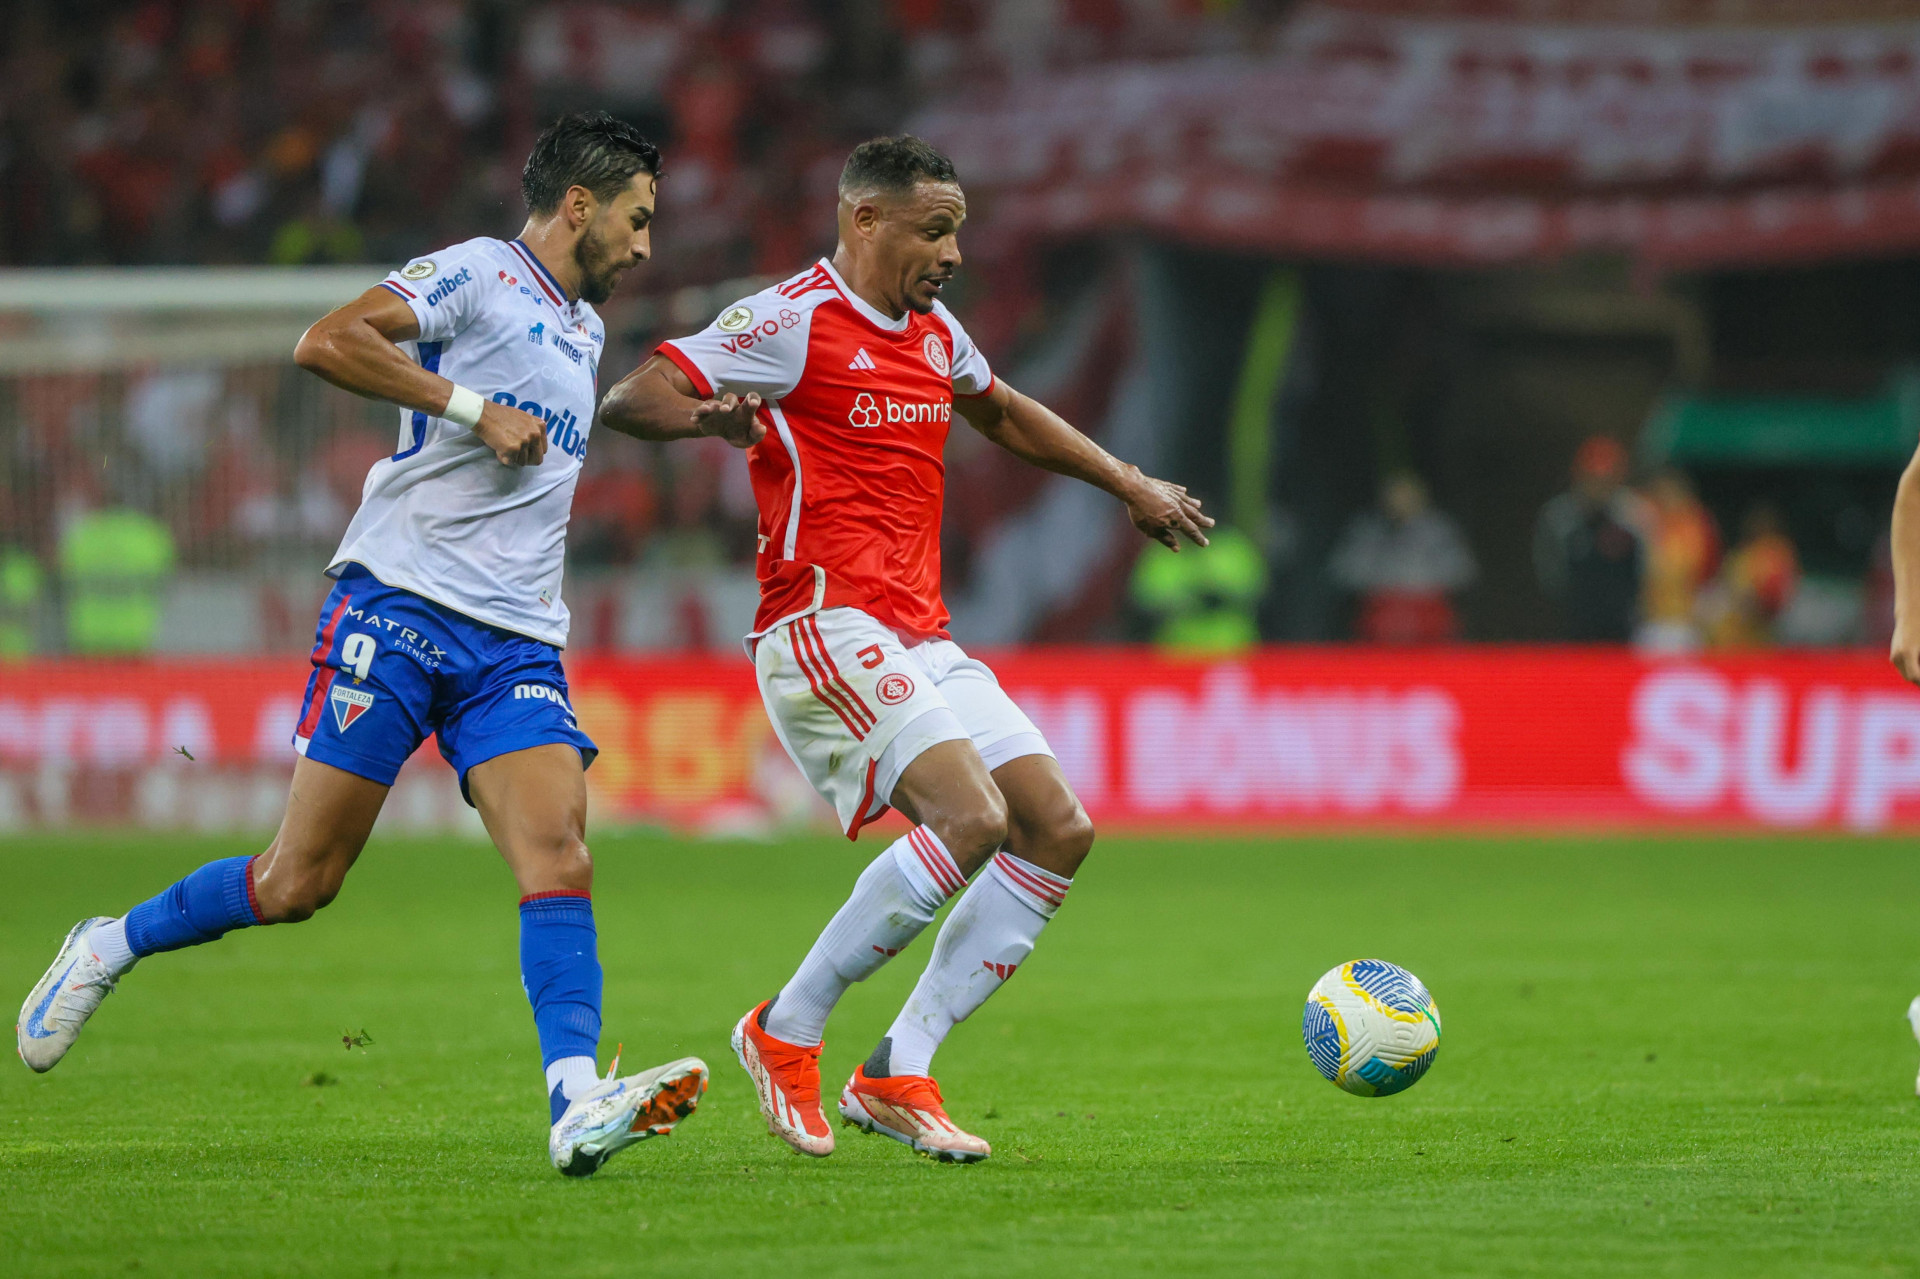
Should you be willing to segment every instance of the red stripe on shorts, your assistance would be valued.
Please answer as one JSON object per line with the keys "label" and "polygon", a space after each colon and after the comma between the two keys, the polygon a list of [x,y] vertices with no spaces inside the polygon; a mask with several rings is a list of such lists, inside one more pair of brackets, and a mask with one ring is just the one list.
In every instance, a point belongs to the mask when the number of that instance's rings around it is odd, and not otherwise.
{"label": "red stripe on shorts", "polygon": [[882,802],[877,811],[870,811],[875,798],[875,784],[878,760],[873,758],[868,763],[865,785],[859,808],[846,834],[849,840],[855,840],[863,826],[885,814],[890,806]]}
{"label": "red stripe on shorts", "polygon": [[308,704],[296,731],[296,737],[310,739],[316,730],[327,699],[331,683],[336,672],[333,667],[322,667],[311,691]]}
{"label": "red stripe on shorts", "polygon": [[800,620],[810,629],[826,669],[830,672],[833,685],[851,702],[858,715],[866,721],[870,728],[877,723],[877,718],[858,695],[842,678],[827,646],[817,627],[817,615],[810,614]]}
{"label": "red stripe on shorts", "polygon": [[864,740],[867,725],[856,719],[851,709],[826,682],[822,673],[817,670],[808,633],[802,624],[805,618],[790,625],[789,630],[795,654],[816,698],[833,710],[857,740]]}
{"label": "red stripe on shorts", "polygon": [[321,671],[315,683],[295,736],[310,739],[317,727],[334,674],[334,668],[325,665],[325,658],[330,651],[339,622],[349,606],[352,596],[344,596],[323,627],[310,657],[311,663]]}
{"label": "red stripe on shorts", "polygon": [[809,644],[809,649],[822,683],[866,730],[870,731],[877,719],[843,680],[812,615],[798,619],[797,625],[803,628]]}
{"label": "red stripe on shorts", "polygon": [[316,666],[323,665],[326,654],[330,651],[338,624],[350,604],[351,596],[344,596],[324,626],[310,657],[311,663]]}

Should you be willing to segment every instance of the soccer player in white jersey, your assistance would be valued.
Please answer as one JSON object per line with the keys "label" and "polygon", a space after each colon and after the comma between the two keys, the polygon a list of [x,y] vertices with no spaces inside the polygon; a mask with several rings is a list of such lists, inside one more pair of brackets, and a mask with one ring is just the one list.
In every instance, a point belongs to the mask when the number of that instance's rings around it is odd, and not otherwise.
{"label": "soccer player in white jersey", "polygon": [[951,1121],[929,1069],[937,1046],[1024,962],[1091,846],[1094,831],[1041,734],[982,665],[949,639],[940,591],[939,533],[944,475],[941,452],[954,414],[1020,458],[1111,492],[1142,532],[1178,550],[1178,535],[1204,546],[1211,521],[1187,492],[1119,461],[1045,407],[996,379],[981,352],[938,298],[961,261],[957,240],[966,205],[951,162],[923,141],[904,137],[872,140],[853,151],[839,182],[839,243],[834,257],[727,309],[704,332],[668,343],[605,397],[602,422],[651,440],[716,434],[747,450],[759,511],[761,606],[750,641],[764,702],[782,745],[837,813],[849,838],[891,805],[915,824],[867,868],[787,984],[740,1019],[732,1041],[772,1132],[802,1154],[826,1156],[835,1145],[821,1105],[818,1060],[827,1018],[842,993],[906,947],[950,897],[960,894],[905,1009],[839,1095],[843,1119],[946,1161],[984,1160],[990,1146]]}
{"label": "soccer player in white jersey", "polygon": [[[1900,479],[1892,512],[1890,546],[1895,593],[1895,621],[1889,658],[1903,679],[1920,686],[1920,451],[1916,452]],[[1915,1038],[1920,1041],[1920,996],[1913,998],[1906,1013]],[[1920,1095],[1920,1078],[1916,1079],[1916,1093]]]}
{"label": "soccer player in white jersey", "polygon": [[566,524],[592,421],[604,331],[592,305],[609,299],[622,272],[648,258],[659,151],[630,126],[598,113],[564,117],[537,139],[522,176],[529,218],[516,240],[474,239],[413,261],[310,328],[295,350],[297,363],[339,387],[399,406],[399,447],[370,470],[361,504],[326,572],[337,581],[319,619],[286,817],[264,853],[213,861],[119,918],[93,917],[76,924],[23,1007],[16,1032],[20,1057],[37,1072],[57,1065],[106,994],[144,956],[211,941],[236,928],[304,920],[333,900],[364,844],[401,765],[431,731],[516,879],[520,897],[522,975],[541,1043],[552,1125],[548,1155],[562,1173],[586,1176],[622,1146],[669,1131],[694,1108],[706,1086],[706,1065],[690,1057],[633,1076],[597,1075],[601,982],[591,898],[584,773],[596,749],[575,722],[558,656],[569,631],[561,590]]}

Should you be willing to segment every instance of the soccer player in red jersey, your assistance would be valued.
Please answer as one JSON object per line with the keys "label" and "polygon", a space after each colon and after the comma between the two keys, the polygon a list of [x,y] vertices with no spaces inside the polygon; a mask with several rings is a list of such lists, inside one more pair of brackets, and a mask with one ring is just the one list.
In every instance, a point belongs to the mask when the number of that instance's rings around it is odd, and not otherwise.
{"label": "soccer player in red jersey", "polygon": [[946,1161],[984,1160],[990,1146],[952,1123],[930,1073],[931,1057],[952,1026],[974,1012],[1026,959],[1093,843],[1093,828],[1041,734],[982,665],[949,639],[940,591],[939,537],[944,485],[943,448],[954,413],[1015,456],[1111,492],[1142,532],[1177,550],[1180,535],[1204,547],[1211,520],[1183,487],[1152,478],[1115,458],[1048,409],[1001,382],[939,296],[962,260],[956,239],[967,210],[952,163],[922,140],[897,136],[856,147],[839,180],[838,245],[834,257],[727,309],[702,333],[669,342],[607,395],[600,410],[609,427],[659,441],[715,434],[746,450],[760,513],[757,570],[763,594],[750,643],[766,708],[783,746],[837,814],[849,838],[892,806],[916,824],[870,865],[784,988],[741,1018],[732,1039],[772,1132],[804,1155],[827,1156],[835,1145],[821,1105],[818,1060],[827,1017],[843,992],[905,948],[952,895],[963,894],[938,934],[927,969],[891,1029],[841,1092],[842,1117]]}

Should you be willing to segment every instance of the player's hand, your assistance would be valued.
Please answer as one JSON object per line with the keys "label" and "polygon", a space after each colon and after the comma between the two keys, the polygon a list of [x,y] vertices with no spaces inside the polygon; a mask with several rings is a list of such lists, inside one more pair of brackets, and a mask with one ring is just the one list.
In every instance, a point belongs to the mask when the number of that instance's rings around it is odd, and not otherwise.
{"label": "player's hand", "polygon": [[474,428],[475,435],[493,451],[502,465],[510,467],[536,466],[542,463],[547,446],[546,424],[542,419],[517,409],[488,400],[484,405],[479,421]]}
{"label": "player's hand", "polygon": [[1183,535],[1198,546],[1209,545],[1204,530],[1215,526],[1216,521],[1202,512],[1200,500],[1189,494],[1184,486],[1148,477],[1135,471],[1134,485],[1124,497],[1130,519],[1139,531],[1177,552],[1180,548],[1179,536]]}
{"label": "player's hand", "polygon": [[763,400],[756,392],[742,397],[728,393],[718,398],[702,402],[693,411],[694,421],[701,434],[721,438],[736,448],[749,448],[765,437],[767,426],[756,417]]}
{"label": "player's hand", "polygon": [[1911,683],[1920,684],[1920,629],[1903,622],[1896,624],[1891,645],[1890,660],[1900,675]]}

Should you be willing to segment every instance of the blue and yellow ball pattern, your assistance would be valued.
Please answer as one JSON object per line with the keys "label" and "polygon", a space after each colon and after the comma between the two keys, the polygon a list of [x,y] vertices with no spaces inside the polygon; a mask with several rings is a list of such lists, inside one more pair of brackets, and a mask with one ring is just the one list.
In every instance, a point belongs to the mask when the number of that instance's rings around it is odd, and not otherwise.
{"label": "blue and yellow ball pattern", "polygon": [[1406,1090],[1421,1078],[1432,1065],[1441,1038],[1441,1022],[1436,1003],[1422,982],[1408,970],[1376,958],[1345,962],[1324,975],[1309,992],[1303,1020],[1303,1035],[1310,1059],[1323,1076],[1347,1092],[1363,1096],[1386,1096]]}

